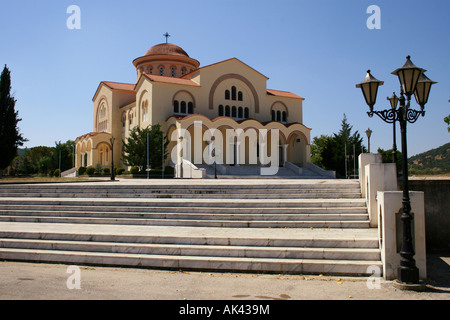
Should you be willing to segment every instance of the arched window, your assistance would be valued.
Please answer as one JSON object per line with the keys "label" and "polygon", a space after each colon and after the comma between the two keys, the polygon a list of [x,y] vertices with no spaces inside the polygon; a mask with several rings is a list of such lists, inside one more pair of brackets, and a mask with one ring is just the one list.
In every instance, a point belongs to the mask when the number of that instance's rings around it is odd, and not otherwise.
{"label": "arched window", "polygon": [[186,73],[186,68],[184,67],[183,66],[181,70],[181,74],[183,77]]}
{"label": "arched window", "polygon": [[175,71],[175,67],[172,67],[171,70],[171,76],[174,77],[175,77],[175,73],[176,75]]}
{"label": "arched window", "polygon": [[273,110],[272,109],[271,114],[272,121],[275,121],[276,120],[275,111]]}
{"label": "arched window", "polygon": [[194,106],[192,102],[189,102],[188,105],[188,114],[193,114],[194,112]]}
{"label": "arched window", "polygon": [[225,92],[225,98],[226,100],[230,100],[230,92],[231,91],[227,90]]}
{"label": "arched window", "polygon": [[122,133],[126,132],[125,131],[126,125],[126,115],[124,112],[122,115]]}
{"label": "arched window", "polygon": [[186,114],[186,103],[187,102],[183,101],[181,103],[181,108],[180,113],[185,114]]}
{"label": "arched window", "polygon": [[232,86],[232,94],[231,92],[232,96],[232,100],[236,100],[236,96],[237,92],[236,92],[237,90],[235,86]]}
{"label": "arched window", "polygon": [[179,103],[176,99],[173,103],[174,114],[175,113],[179,113]]}
{"label": "arched window", "polygon": [[224,116],[224,109],[223,105],[219,105],[219,116]]}
{"label": "arched window", "polygon": [[142,120],[143,122],[148,120],[148,100],[145,100],[142,104]]}
{"label": "arched window", "polygon": [[247,106],[244,110],[244,118],[248,119],[249,117],[249,109]]}
{"label": "arched window", "polygon": [[99,132],[103,132],[107,130],[108,125],[108,121],[107,110],[105,103],[103,102],[100,106],[98,110],[97,121],[97,129]]}
{"label": "arched window", "polygon": [[237,114],[237,112],[235,111],[237,111],[235,106],[232,107],[231,117],[236,118]]}
{"label": "arched window", "polygon": [[238,101],[243,101],[243,94],[240,90],[238,93]]}
{"label": "arched window", "polygon": [[227,105],[225,108],[225,116],[229,117],[230,115],[230,106]]}
{"label": "arched window", "polygon": [[286,123],[287,121],[287,113],[288,112],[284,111],[282,113],[282,122]]}
{"label": "arched window", "polygon": [[153,73],[153,68],[151,65],[148,70],[148,73],[151,74]]}
{"label": "arched window", "polygon": [[164,68],[162,65],[159,69],[159,75],[162,76],[164,75]]}
{"label": "arched window", "polygon": [[240,107],[238,109],[238,118],[242,119],[243,117],[243,109],[244,108]]}
{"label": "arched window", "polygon": [[277,111],[277,117],[276,121],[281,121],[281,112],[279,111]]}

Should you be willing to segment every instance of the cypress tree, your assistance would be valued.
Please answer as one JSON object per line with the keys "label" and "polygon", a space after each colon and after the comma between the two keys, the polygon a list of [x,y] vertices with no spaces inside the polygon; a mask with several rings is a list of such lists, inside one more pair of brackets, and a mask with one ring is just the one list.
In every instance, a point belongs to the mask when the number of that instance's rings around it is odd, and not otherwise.
{"label": "cypress tree", "polygon": [[11,95],[11,79],[10,72],[6,65],[5,66],[0,77],[0,178],[3,170],[9,166],[11,162],[17,155],[17,151],[18,147],[23,145],[27,140],[19,133],[19,129],[17,125],[22,119],[18,118],[18,113],[15,109],[16,100]]}

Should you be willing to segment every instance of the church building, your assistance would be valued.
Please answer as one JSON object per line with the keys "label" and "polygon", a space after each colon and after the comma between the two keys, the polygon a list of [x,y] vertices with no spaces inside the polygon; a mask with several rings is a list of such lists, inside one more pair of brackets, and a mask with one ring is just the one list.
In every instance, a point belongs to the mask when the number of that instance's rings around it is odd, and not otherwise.
{"label": "church building", "polygon": [[[273,160],[276,153],[277,166],[292,165],[299,168],[306,167],[310,161],[310,129],[303,124],[303,98],[294,93],[267,88],[267,77],[235,57],[209,65],[200,67],[200,62],[192,58],[179,46],[166,42],[152,47],[142,56],[133,61],[137,76],[135,83],[125,83],[102,81],[99,85],[93,98],[93,131],[76,138],[76,168],[101,165],[108,168],[111,164],[111,137],[115,138],[113,158],[115,166],[127,168],[121,159],[122,141],[126,141],[131,130],[136,126],[143,128],[159,123],[165,135],[169,140],[168,156],[164,165],[176,166],[180,163],[196,170],[213,163],[219,164],[224,171],[227,166],[270,166],[265,157]],[[177,174],[178,177],[196,177],[192,173],[188,176],[181,167]],[[261,132],[265,134],[261,141]],[[269,150],[269,145],[276,146]]]}

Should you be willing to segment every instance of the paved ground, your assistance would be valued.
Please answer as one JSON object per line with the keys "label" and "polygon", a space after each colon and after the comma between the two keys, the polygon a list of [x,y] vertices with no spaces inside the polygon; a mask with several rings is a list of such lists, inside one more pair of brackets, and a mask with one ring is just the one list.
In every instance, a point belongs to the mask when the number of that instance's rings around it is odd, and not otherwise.
{"label": "paved ground", "polygon": [[[0,262],[0,300],[7,300],[63,300],[175,300],[333,300],[450,300],[450,255],[428,255],[429,278],[427,282],[427,290],[423,292],[402,291],[394,288],[392,282],[381,280],[379,288],[368,289],[367,282],[368,278],[316,276],[302,275],[281,275],[225,273],[171,271],[140,269],[96,267],[79,267],[80,273],[79,282],[80,288],[69,289],[68,286],[76,286],[75,276],[76,272],[70,271],[66,265],[11,262]],[[371,281],[370,284],[376,285],[376,281]]]}

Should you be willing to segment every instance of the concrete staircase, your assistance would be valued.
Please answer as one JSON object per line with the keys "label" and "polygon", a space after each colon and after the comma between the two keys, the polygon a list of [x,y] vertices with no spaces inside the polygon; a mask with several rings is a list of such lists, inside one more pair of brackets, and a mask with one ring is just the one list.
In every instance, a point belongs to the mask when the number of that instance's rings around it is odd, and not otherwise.
{"label": "concrete staircase", "polygon": [[[238,166],[224,165],[217,165],[217,175],[219,179],[240,179],[244,178],[249,179],[326,179],[323,175],[318,174],[307,168],[301,168],[302,173],[300,174],[292,170],[287,167],[279,167],[277,172],[275,175],[265,176],[261,176],[261,167],[257,165],[242,165]],[[211,179],[215,177],[215,172],[214,165],[195,165],[199,168],[206,169],[206,177]]]}
{"label": "concrete staircase", "polygon": [[368,266],[381,266],[381,262],[377,229],[370,229],[365,201],[361,197],[358,182],[346,180],[226,180],[174,180],[124,181],[117,182],[10,185],[0,185],[0,260],[12,260],[161,268],[261,272],[366,275]]}

